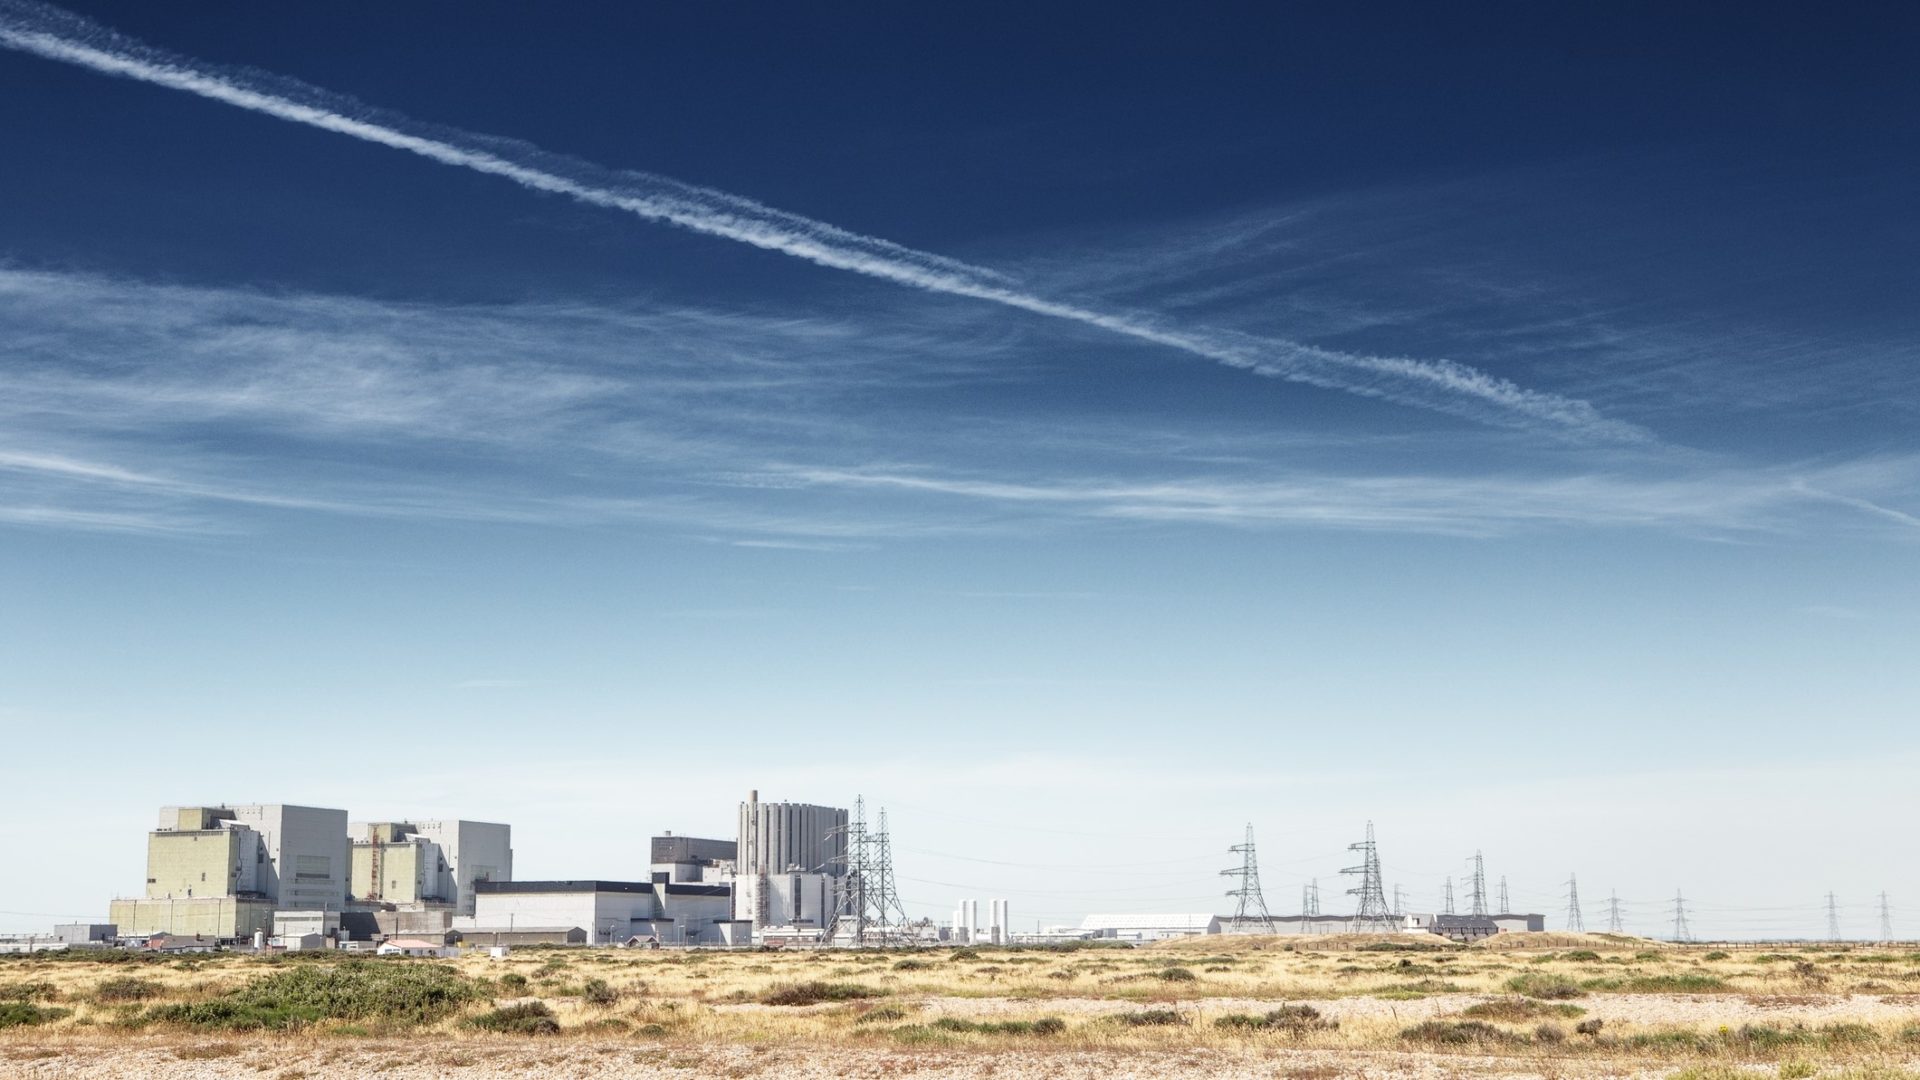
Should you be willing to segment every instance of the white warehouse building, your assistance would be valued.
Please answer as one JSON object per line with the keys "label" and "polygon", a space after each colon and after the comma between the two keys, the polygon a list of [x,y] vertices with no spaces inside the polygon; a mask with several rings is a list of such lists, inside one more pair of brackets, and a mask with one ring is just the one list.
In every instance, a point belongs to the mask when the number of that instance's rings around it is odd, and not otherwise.
{"label": "white warehouse building", "polygon": [[733,918],[731,890],[727,885],[673,882],[666,873],[656,873],[650,882],[586,880],[548,881],[481,881],[475,883],[476,913],[453,920],[453,929],[462,933],[509,934],[521,928],[577,928],[584,931],[587,944],[623,944],[634,940],[673,944],[749,945],[752,922]]}

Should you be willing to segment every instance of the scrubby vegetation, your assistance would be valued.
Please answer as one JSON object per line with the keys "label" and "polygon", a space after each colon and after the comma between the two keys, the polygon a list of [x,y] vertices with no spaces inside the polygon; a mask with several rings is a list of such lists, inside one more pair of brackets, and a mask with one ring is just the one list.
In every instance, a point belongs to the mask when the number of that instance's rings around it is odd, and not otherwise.
{"label": "scrubby vegetation", "polygon": [[354,960],[332,965],[300,967],[276,972],[209,1000],[157,1006],[147,1014],[150,1022],[222,1030],[291,1030],[325,1020],[376,1021],[387,1027],[409,1027],[440,1020],[479,996],[473,981],[446,966]]}
{"label": "scrubby vegetation", "polygon": [[884,996],[886,991],[856,983],[815,981],[775,986],[759,997],[763,1004],[782,1006],[802,1006],[828,1002],[845,1001]]}

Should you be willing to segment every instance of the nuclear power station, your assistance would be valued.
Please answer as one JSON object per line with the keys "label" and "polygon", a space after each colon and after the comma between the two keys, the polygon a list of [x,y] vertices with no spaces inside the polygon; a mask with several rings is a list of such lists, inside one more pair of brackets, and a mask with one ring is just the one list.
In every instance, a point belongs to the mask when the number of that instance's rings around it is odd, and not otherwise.
{"label": "nuclear power station", "polygon": [[[1000,945],[1097,939],[1132,942],[1201,934],[1432,933],[1464,941],[1506,932],[1545,930],[1543,915],[1508,911],[1506,879],[1500,877],[1496,907],[1480,851],[1469,857],[1468,913],[1456,914],[1449,898],[1437,915],[1404,911],[1404,890],[1387,887],[1372,822],[1349,848],[1354,912],[1323,915],[1317,878],[1304,890],[1300,914],[1274,914],[1262,891],[1252,825],[1227,851],[1235,863],[1220,871],[1233,912],[1095,913],[1078,923],[1015,933],[1008,899],[989,899],[984,920],[979,899],[959,899],[947,925],[909,916],[897,890],[886,810],[868,816],[863,798],[850,808],[796,801],[763,801],[756,789],[738,804],[732,839],[660,833],[647,841],[645,870],[591,865],[566,878],[526,880],[516,877],[512,830],[508,824],[457,819],[351,822],[346,810],[281,804],[165,806],[147,837],[146,879],[139,895],[112,899],[107,923],[69,923],[46,947],[78,947],[128,939],[181,949],[220,947],[376,949],[401,936],[414,948],[537,945],[700,946],[805,946]],[[1567,882],[1568,925],[1580,926],[1579,897],[1571,876]],[[1608,924],[1618,929],[1620,905],[1614,897]]]}

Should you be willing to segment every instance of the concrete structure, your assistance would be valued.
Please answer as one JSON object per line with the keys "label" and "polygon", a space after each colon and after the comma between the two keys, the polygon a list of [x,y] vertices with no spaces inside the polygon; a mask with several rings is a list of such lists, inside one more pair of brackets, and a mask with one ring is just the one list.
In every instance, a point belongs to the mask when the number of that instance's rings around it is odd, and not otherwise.
{"label": "concrete structure", "polygon": [[275,804],[232,806],[163,807],[156,830],[150,831],[144,897],[113,900],[109,917],[126,935],[172,934],[238,941],[270,928],[271,914],[277,906],[338,911],[345,905],[346,846],[345,811]]}
{"label": "concrete structure", "polygon": [[509,825],[458,820],[353,824],[348,895],[357,903],[405,906],[446,905],[457,914],[472,915],[475,907],[474,882],[512,879],[511,831]]}
{"label": "concrete structure", "polygon": [[731,889],[723,885],[672,882],[664,872],[647,882],[593,881],[478,882],[476,916],[454,919],[454,928],[465,940],[488,944],[527,944],[497,936],[523,927],[582,928],[591,944],[623,944],[635,938],[667,944],[731,944],[751,933],[732,913]]}
{"label": "concrete structure", "polygon": [[844,809],[802,803],[761,803],[755,790],[740,804],[734,871],[734,919],[751,921],[756,928],[782,927],[801,933],[828,925],[839,903],[839,881],[847,872],[848,812]]}
{"label": "concrete structure", "polygon": [[586,945],[588,940],[587,932],[579,927],[521,927],[514,929],[486,928],[458,930],[461,941],[468,946],[489,948],[490,955],[497,949],[506,949],[515,946],[546,945]]}
{"label": "concrete structure", "polygon": [[403,938],[394,938],[381,943],[375,950],[376,954],[383,956],[436,957],[450,958],[459,956],[460,948],[446,946],[443,941]]}
{"label": "concrete structure", "polygon": [[961,900],[954,914],[954,919],[950,939],[957,944],[973,944],[978,936],[978,923],[977,900]]}
{"label": "concrete structure", "polygon": [[348,868],[347,813],[343,810],[276,804],[257,804],[231,807],[232,819],[259,835],[261,847],[257,853],[259,890],[279,907],[299,909],[341,910],[346,904]]}
{"label": "concrete structure", "polygon": [[255,932],[270,930],[274,908],[271,901],[261,898],[219,897],[116,899],[111,902],[110,915],[124,937],[146,937],[159,934],[206,938],[218,941],[237,941],[251,938]]}
{"label": "concrete structure", "polygon": [[1150,941],[1176,937],[1221,933],[1221,921],[1218,916],[1205,913],[1154,913],[1128,914],[1091,914],[1084,918],[1080,929],[1089,936],[1131,941]]}
{"label": "concrete structure", "polygon": [[65,923],[54,926],[54,937],[60,941],[69,945],[81,945],[111,942],[119,935],[117,925],[110,923]]}
{"label": "concrete structure", "polygon": [[339,939],[343,915],[336,911],[304,911],[280,910],[273,913],[271,937],[279,944],[281,939],[316,936],[322,939]]}
{"label": "concrete structure", "polygon": [[668,873],[672,882],[720,882],[732,879],[738,846],[735,841],[679,836],[668,833],[650,838],[650,868],[652,873]]}
{"label": "concrete structure", "polygon": [[1009,905],[1007,899],[992,900],[990,905],[991,921],[988,940],[995,945],[1011,944],[1011,928],[1009,920]]}
{"label": "concrete structure", "polygon": [[748,875],[736,878],[733,883],[732,918],[749,921],[757,928],[783,927],[790,931],[823,930],[832,920],[838,904],[840,878],[827,873],[788,873]]}

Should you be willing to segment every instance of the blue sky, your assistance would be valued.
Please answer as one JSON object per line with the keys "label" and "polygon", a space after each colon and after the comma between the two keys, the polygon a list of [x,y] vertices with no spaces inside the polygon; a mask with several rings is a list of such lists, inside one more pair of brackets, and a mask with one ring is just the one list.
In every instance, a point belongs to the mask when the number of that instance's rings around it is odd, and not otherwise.
{"label": "blue sky", "polygon": [[1255,822],[1276,909],[1293,910],[1302,880],[1331,881],[1367,817],[1378,820],[1388,874],[1425,908],[1478,847],[1530,906],[1552,910],[1571,870],[1589,904],[1616,887],[1648,931],[1680,887],[1703,933],[1819,933],[1830,888],[1866,934],[1880,889],[1920,913],[1910,838],[1920,587],[1920,210],[1913,204],[1916,16],[1890,8],[1828,21],[1789,7],[1303,11],[973,7],[936,12],[415,5],[393,9],[0,5],[0,725],[0,838],[25,858],[4,876],[3,926],[35,926],[138,888],[141,832],[161,802],[282,800],[348,806],[359,816],[469,816],[514,822],[522,877],[634,874],[648,831],[724,832],[741,794],[889,805],[910,907],[942,914],[959,895],[1007,895],[1021,921],[1106,910],[1218,907],[1225,847]]}

